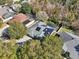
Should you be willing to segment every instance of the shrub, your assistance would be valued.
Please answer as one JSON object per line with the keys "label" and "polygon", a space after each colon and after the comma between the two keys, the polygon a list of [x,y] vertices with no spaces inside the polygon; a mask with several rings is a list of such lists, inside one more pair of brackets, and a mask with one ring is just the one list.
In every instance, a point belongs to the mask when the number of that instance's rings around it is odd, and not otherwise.
{"label": "shrub", "polygon": [[48,19],[48,21],[50,21],[58,25],[59,24],[59,20],[61,20],[57,17],[54,16]]}
{"label": "shrub", "polygon": [[31,13],[32,8],[31,7],[29,4],[23,4],[21,8],[21,11],[19,11],[25,14],[28,13]]}

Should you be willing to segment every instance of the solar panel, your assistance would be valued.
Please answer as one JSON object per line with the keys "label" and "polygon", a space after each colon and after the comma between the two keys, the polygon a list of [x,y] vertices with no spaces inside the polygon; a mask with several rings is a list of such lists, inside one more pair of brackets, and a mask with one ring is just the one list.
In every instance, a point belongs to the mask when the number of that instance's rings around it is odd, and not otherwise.
{"label": "solar panel", "polygon": [[46,28],[42,31],[46,32],[44,33],[45,37],[46,35],[50,35],[52,33],[53,29],[49,28]]}
{"label": "solar panel", "polygon": [[42,28],[38,27],[36,29],[37,31],[41,31],[39,30]]}

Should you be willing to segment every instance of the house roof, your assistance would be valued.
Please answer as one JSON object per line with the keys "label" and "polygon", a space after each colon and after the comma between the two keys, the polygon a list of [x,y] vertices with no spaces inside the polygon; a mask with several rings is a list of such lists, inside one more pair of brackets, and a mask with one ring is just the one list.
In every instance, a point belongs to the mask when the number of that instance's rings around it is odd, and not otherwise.
{"label": "house roof", "polygon": [[21,8],[21,4],[13,4],[9,7],[15,12],[16,12],[18,11],[16,10]]}
{"label": "house roof", "polygon": [[6,19],[10,17],[12,17],[16,14],[15,13],[9,12],[7,14],[6,12],[3,16],[4,19]]}
{"label": "house roof", "polygon": [[[70,53],[70,56],[72,59],[79,59],[79,49],[76,49],[76,47],[79,48],[78,44],[79,45],[79,37],[73,34],[68,32],[62,32],[62,33],[59,33],[61,39],[61,37],[64,43],[63,48],[65,51],[68,51]],[[78,47],[77,46],[78,46]],[[77,51],[78,50],[78,51]]]}
{"label": "house roof", "polygon": [[25,22],[23,21],[28,20],[28,17],[24,14],[20,13],[18,14],[13,17],[13,21],[20,22]]}
{"label": "house roof", "polygon": [[74,39],[79,39],[79,37],[78,36],[68,32],[59,32],[58,34],[60,35],[60,39],[61,37],[64,43],[70,41]]}
{"label": "house roof", "polygon": [[0,16],[2,16],[6,13],[10,12],[14,12],[7,6],[2,6],[1,4],[0,9]]}
{"label": "house roof", "polygon": [[28,29],[28,35],[32,37],[32,38],[36,37],[37,38],[43,38],[45,36],[49,35],[53,32],[55,28],[52,27],[47,25],[43,22],[36,22],[33,26]]}
{"label": "house roof", "polygon": [[73,37],[64,32],[60,32],[58,33],[60,37],[61,39],[62,37],[62,40],[64,43],[68,41],[73,40]]}
{"label": "house roof", "polygon": [[8,12],[8,7],[6,7],[0,6],[0,16],[2,16],[6,13]]}
{"label": "house roof", "polygon": [[73,59],[79,59],[79,45],[78,47],[79,43],[79,39],[75,39],[70,41],[69,41],[64,44],[66,46],[67,50],[70,54],[70,57]]}

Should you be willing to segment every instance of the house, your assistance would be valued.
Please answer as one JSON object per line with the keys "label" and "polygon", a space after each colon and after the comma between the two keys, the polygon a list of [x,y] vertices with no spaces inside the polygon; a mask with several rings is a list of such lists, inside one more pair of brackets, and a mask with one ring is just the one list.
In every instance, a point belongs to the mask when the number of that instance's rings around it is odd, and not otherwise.
{"label": "house", "polygon": [[2,16],[6,13],[8,12],[8,7],[2,6],[1,4],[0,9],[0,16]]}
{"label": "house", "polygon": [[79,59],[79,37],[71,33],[67,32],[61,32],[63,33],[58,33],[60,37],[60,39],[61,37],[64,43],[63,48],[64,50],[69,52],[70,53],[70,57],[73,59]]}
{"label": "house", "polygon": [[29,19],[29,17],[28,17],[24,14],[22,13],[20,13],[16,15],[12,18],[14,19],[10,21],[22,22],[21,23]]}
{"label": "house", "polygon": [[10,22],[16,21],[17,22],[23,23],[27,28],[31,26],[32,26],[32,25],[35,21],[35,20],[26,15],[22,13],[18,13],[20,14],[15,15],[11,21]]}
{"label": "house", "polygon": [[29,36],[33,38],[37,38],[41,39],[46,36],[49,35],[51,35],[55,30],[55,28],[47,25],[43,22],[39,21],[35,21],[37,22],[27,30],[29,31],[27,31]]}
{"label": "house", "polygon": [[13,4],[9,7],[15,12],[19,12],[21,7],[21,4]]}
{"label": "house", "polygon": [[79,59],[79,39],[75,39],[64,43],[63,48],[64,50],[69,52],[70,53],[70,57],[73,59]]}
{"label": "house", "polygon": [[12,19],[15,13],[14,12],[14,11],[7,6],[0,6],[0,19],[4,20],[3,21],[3,22],[7,22],[11,19]]}
{"label": "house", "polygon": [[15,14],[16,13],[7,12],[9,13],[5,13],[2,17],[3,22],[7,22],[12,19]]}

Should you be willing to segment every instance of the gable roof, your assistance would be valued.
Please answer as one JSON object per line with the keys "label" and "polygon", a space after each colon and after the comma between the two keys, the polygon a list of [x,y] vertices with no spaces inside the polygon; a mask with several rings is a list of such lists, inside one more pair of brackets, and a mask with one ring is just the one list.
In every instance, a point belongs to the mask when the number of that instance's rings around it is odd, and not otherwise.
{"label": "gable roof", "polygon": [[2,6],[1,4],[0,9],[0,16],[2,16],[6,13],[10,12],[14,12],[7,6]]}
{"label": "gable roof", "polygon": [[6,18],[12,17],[16,14],[15,13],[9,12],[7,14],[6,12],[3,16],[3,19],[8,19]]}
{"label": "gable roof", "polygon": [[21,13],[18,14],[13,17],[13,21],[20,22],[25,22],[23,21],[28,20],[28,18],[25,14]]}
{"label": "gable roof", "polygon": [[[70,53],[70,56],[72,59],[79,59],[79,46],[78,46],[79,45],[79,39],[74,39],[74,40],[69,41],[65,43],[64,45],[66,45],[67,50]],[[78,47],[77,46],[78,46]],[[78,48],[78,49],[77,48]],[[77,51],[78,50],[78,51]]]}
{"label": "gable roof", "polygon": [[79,39],[79,37],[78,36],[68,32],[60,32],[58,33],[60,37],[60,39],[61,37],[64,43],[70,41],[74,39]]}
{"label": "gable roof", "polygon": [[[64,43],[63,48],[64,50],[69,52],[70,53],[70,57],[73,59],[79,59],[79,50],[77,51],[75,47],[79,45],[79,37],[71,33],[67,32],[61,32],[63,33],[59,33],[60,37],[60,39],[61,37]],[[79,48],[79,47],[78,46],[78,48]]]}
{"label": "gable roof", "polygon": [[8,7],[6,7],[0,6],[0,16],[2,16],[6,13],[8,12]]}

